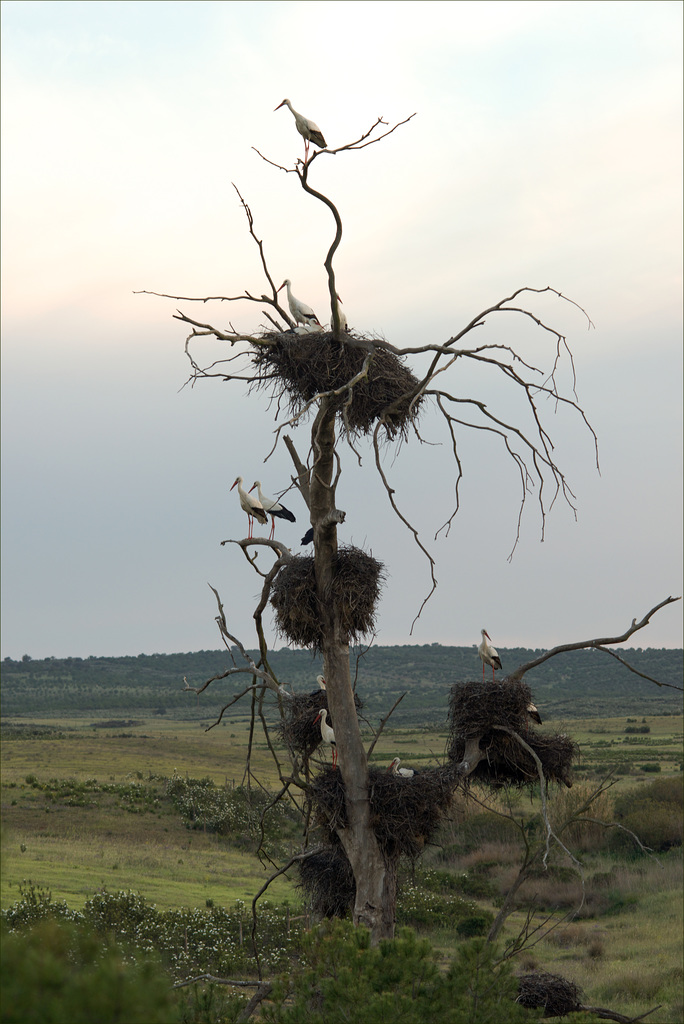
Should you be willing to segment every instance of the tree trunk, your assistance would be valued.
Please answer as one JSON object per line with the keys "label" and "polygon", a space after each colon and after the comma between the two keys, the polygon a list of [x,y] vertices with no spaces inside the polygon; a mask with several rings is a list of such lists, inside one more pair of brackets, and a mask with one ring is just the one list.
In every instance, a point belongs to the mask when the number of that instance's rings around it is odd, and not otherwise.
{"label": "tree trunk", "polygon": [[361,737],[351,682],[348,639],[331,598],[337,548],[337,525],[332,514],[335,510],[335,484],[332,479],[335,463],[335,410],[323,399],[312,430],[314,461],[310,484],[311,518],[314,531],[314,551],[316,583],[322,634],[322,649],[329,709],[333,723],[338,754],[338,762],[346,792],[347,827],[338,829],[338,835],[352,867],[356,885],[356,898],[353,921],[370,929],[373,943],[394,936],[396,900],[396,864],[387,865],[371,825],[367,758]]}

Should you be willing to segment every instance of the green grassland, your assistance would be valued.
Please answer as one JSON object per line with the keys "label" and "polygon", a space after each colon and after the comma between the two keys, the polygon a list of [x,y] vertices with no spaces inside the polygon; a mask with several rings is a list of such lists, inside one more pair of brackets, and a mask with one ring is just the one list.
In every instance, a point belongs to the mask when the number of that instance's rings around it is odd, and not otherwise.
{"label": "green grassland", "polygon": [[[174,775],[211,778],[216,786],[230,790],[243,785],[249,726],[242,716],[207,730],[213,719],[185,722],[161,716],[120,719],[46,716],[5,719],[1,749],[3,834],[1,900],[3,909],[17,902],[24,882],[44,887],[75,910],[97,891],[135,890],[161,910],[249,903],[275,868],[261,863],[241,837],[187,828],[168,794],[165,781]],[[599,836],[577,847],[585,875],[585,909],[522,955],[520,967],[546,969],[572,979],[583,988],[587,1002],[635,1015],[663,1002],[649,1019],[658,1024],[682,1021],[681,978],[682,902],[681,847],[651,858],[612,853]],[[561,812],[563,801],[590,789],[611,769],[616,782],[601,810],[610,818],[615,796],[645,790],[654,779],[682,779],[682,715],[667,714],[545,721],[544,730],[568,732],[580,745],[575,788],[552,793],[552,813]],[[521,845],[479,806],[466,806],[458,800],[454,820],[436,846],[426,851],[415,884],[425,870],[468,879],[464,895],[483,913],[496,913],[497,901],[517,872]],[[416,767],[437,763],[444,754],[447,732],[434,727],[385,729],[374,751],[373,762],[386,765],[395,756]],[[561,915],[581,901],[581,881],[560,876],[534,878],[522,888],[521,895],[536,899],[540,912],[558,906]],[[251,769],[270,790],[276,787],[277,771],[262,735],[256,731],[251,756]],[[529,820],[538,810],[538,799],[517,792],[485,799],[494,806],[508,798],[518,819]],[[296,873],[278,878],[267,891],[270,899],[299,906]],[[273,860],[282,864],[299,846],[299,827],[290,824],[278,833]],[[456,940],[454,930],[419,924],[445,956],[452,956]],[[523,921],[522,907],[507,922],[505,938],[512,936]]]}
{"label": "green grassland", "polygon": [[[209,896],[221,901],[252,897],[269,874],[251,854],[234,849],[220,836],[187,831],[164,792],[163,779],[177,774],[211,778],[218,787],[242,785],[249,726],[233,721],[207,731],[206,725],[156,719],[123,726],[64,719],[13,721],[2,743],[2,817],[5,842],[2,869],[2,907],[15,900],[21,879],[33,878],[73,905],[100,887],[117,888],[137,887],[162,907],[203,905]],[[666,716],[647,720],[650,733],[634,737],[625,734],[626,718],[550,722],[549,729],[561,728],[577,739],[581,754],[575,778],[592,781],[615,769],[618,789],[643,785],[657,776],[640,769],[643,764],[659,765],[662,774],[679,773],[682,762],[682,716]],[[435,731],[385,730],[374,751],[373,762],[386,765],[395,755],[416,766],[436,763],[446,746],[446,733]],[[82,805],[55,799],[25,781],[32,775],[43,785],[51,779],[89,780],[154,793],[155,805],[114,793],[98,793],[86,798]],[[268,788],[276,787],[277,771],[263,738],[253,742],[251,768]],[[293,893],[288,882],[278,879],[272,894]]]}

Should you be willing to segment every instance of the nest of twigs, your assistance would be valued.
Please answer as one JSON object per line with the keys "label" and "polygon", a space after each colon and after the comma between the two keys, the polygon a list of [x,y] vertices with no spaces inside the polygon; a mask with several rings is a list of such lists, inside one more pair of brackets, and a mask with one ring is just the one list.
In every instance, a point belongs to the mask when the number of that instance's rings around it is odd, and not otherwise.
{"label": "nest of twigs", "polygon": [[[282,739],[292,754],[301,756],[306,763],[322,741],[320,723],[315,721],[318,714],[323,708],[328,709],[327,692],[321,689],[308,694],[296,694],[289,700],[284,703],[283,717],[279,726]],[[363,703],[357,694],[353,694],[357,711],[363,707]],[[327,723],[334,728],[333,722],[328,713]]]}
{"label": "nest of twigs", "polygon": [[[336,606],[347,641],[351,644],[359,642],[363,637],[373,632],[375,627],[375,611],[384,577],[384,566],[370,555],[353,546],[339,548],[336,555],[330,592],[323,596],[323,600]],[[322,639],[320,615],[316,591],[314,560],[313,556],[296,556],[281,569],[276,578],[271,592],[271,603],[275,611],[276,626],[280,634],[297,645],[319,651]]]}
{"label": "nest of twigs", "polygon": [[286,398],[291,414],[297,414],[315,395],[343,389],[336,399],[340,417],[352,435],[368,434],[378,420],[382,422],[389,441],[399,435],[406,438],[411,424],[417,417],[421,399],[410,405],[419,382],[400,357],[384,348],[375,347],[366,374],[350,388],[346,387],[361,371],[373,341],[366,339],[364,344],[354,344],[353,336],[341,342],[334,340],[332,332],[299,335],[289,331],[281,333],[272,332],[263,336],[273,344],[259,346],[252,359],[261,376],[256,386],[270,389],[278,400]]}
{"label": "nest of twigs", "polygon": [[467,741],[473,737],[480,737],[479,748],[487,753],[468,776],[469,780],[481,780],[494,786],[511,785],[523,786],[540,780],[537,765],[534,759],[515,737],[491,727],[503,726],[516,732],[539,757],[546,780],[560,783],[572,787],[572,765],[579,752],[577,744],[565,734],[545,734],[531,728],[527,709],[532,699],[530,688],[523,681],[507,682],[477,682],[457,683],[452,687],[449,704],[450,742],[448,754],[455,766],[463,762]]}
{"label": "nest of twigs", "polygon": [[570,1013],[577,1012],[581,1007],[581,990],[572,982],[560,976],[540,971],[520,976],[518,980],[519,986],[518,1002],[527,1009],[543,1008],[543,1017],[565,1016]]}
{"label": "nest of twigs", "polygon": [[356,895],[356,888],[353,872],[347,856],[340,846],[331,846],[299,862],[300,883],[296,886],[305,893],[312,911],[324,917],[345,917],[353,907]]}
{"label": "nest of twigs", "polygon": [[[369,790],[372,826],[383,854],[389,859],[396,859],[401,853],[415,859],[422,851],[424,846],[435,834],[452,800],[456,776],[452,767],[422,769],[411,778],[403,778],[383,769],[371,766],[369,770]],[[339,769],[327,768],[317,775],[312,785],[311,796],[317,823],[327,830],[328,841],[333,845],[338,842],[334,828],[347,824],[344,784]]]}

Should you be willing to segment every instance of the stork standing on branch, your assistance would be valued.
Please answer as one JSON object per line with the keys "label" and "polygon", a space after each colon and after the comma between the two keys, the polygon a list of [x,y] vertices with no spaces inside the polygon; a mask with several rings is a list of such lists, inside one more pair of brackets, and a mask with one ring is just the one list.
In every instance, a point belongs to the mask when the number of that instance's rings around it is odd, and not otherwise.
{"label": "stork standing on branch", "polygon": [[324,742],[332,747],[332,766],[336,769],[337,763],[337,750],[334,732],[331,726],[327,725],[327,709],[321,709],[313,723],[320,721],[321,735]]}
{"label": "stork standing on branch", "polygon": [[482,641],[478,648],[478,653],[481,660],[483,669],[483,682],[485,673],[485,665],[490,665],[492,668],[493,682],[495,679],[495,670],[502,670],[502,664],[497,651],[494,647],[489,645],[487,641],[491,639],[485,629],[481,629]]}
{"label": "stork standing on branch", "polygon": [[256,480],[249,493],[257,489],[259,501],[266,513],[271,516],[272,526],[269,539],[274,538],[275,526],[275,517],[281,518],[292,522],[296,522],[296,517],[290,510],[283,506],[277,501],[268,498],[262,493],[260,481]]}
{"label": "stork standing on branch", "polygon": [[286,98],[274,109],[277,110],[285,105],[289,108],[295,119],[296,128],[305,141],[305,163],[307,162],[308,156],[308,147],[310,141],[321,149],[325,149],[327,145],[322,133],[318,126],[312,121],[306,118],[292,107],[290,100]]}
{"label": "stork standing on branch", "polygon": [[231,487],[231,491],[237,484],[240,503],[242,508],[248,516],[249,525],[248,530],[248,539],[251,539],[253,535],[253,519],[256,518],[261,524],[268,525],[268,517],[262,504],[255,498],[253,498],[242,488],[243,478],[238,476]]}
{"label": "stork standing on branch", "polygon": [[288,304],[293,318],[298,323],[309,326],[316,323],[320,328],[320,323],[315,313],[310,307],[293,296],[291,290],[291,280],[285,279],[278,292],[285,286],[287,290]]}

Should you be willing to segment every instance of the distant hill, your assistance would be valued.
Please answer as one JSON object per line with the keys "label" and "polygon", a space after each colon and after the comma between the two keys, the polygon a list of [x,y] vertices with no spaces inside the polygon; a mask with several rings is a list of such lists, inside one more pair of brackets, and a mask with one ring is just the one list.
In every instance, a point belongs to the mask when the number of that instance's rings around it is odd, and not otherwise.
{"label": "distant hill", "polygon": [[[17,716],[142,715],[166,714],[173,717],[210,719],[234,695],[251,682],[249,674],[216,681],[199,697],[183,692],[184,676],[195,687],[232,666],[227,650],[188,653],[143,655],[115,658],[5,659],[2,664],[1,708],[3,717]],[[358,662],[358,692],[365,702],[364,716],[376,720],[386,713],[402,692],[409,691],[391,719],[394,726],[438,726],[445,722],[449,688],[456,682],[480,678],[482,669],[475,647],[451,647],[434,644],[370,648]],[[656,685],[633,674],[608,655],[590,649],[557,656],[525,676],[544,718],[560,718],[681,713],[682,692]],[[620,650],[620,655],[638,670],[662,682],[681,686],[684,667],[683,649],[636,649]],[[282,649],[270,654],[270,663],[280,682],[296,691],[314,690],[321,663],[307,652]],[[526,649],[499,649],[505,672],[543,653]],[[247,704],[236,706],[235,715],[247,714]]]}

